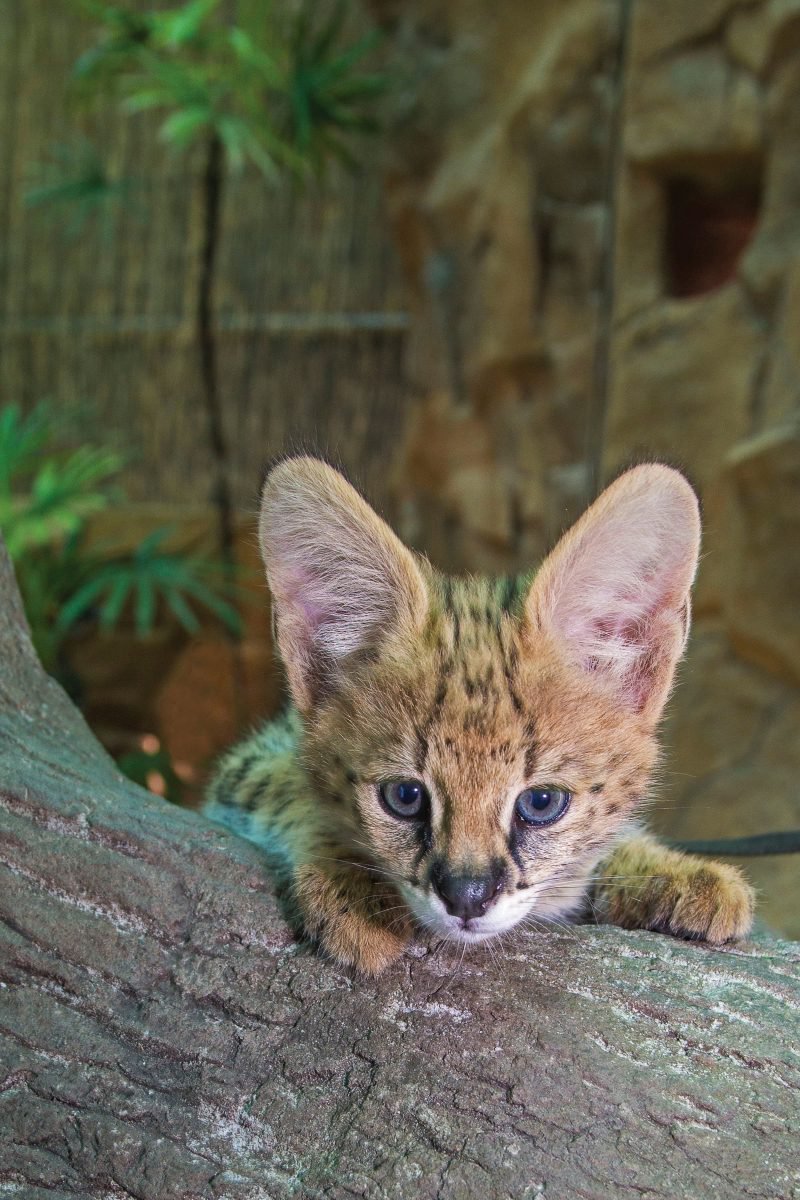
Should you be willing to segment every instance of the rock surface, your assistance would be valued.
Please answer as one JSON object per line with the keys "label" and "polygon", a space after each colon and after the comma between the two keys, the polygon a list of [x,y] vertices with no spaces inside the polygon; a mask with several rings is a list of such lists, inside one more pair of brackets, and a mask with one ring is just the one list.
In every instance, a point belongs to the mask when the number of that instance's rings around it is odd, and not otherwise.
{"label": "rock surface", "polygon": [[0,1192],[33,1200],[57,1197],[259,1200],[361,1196],[374,1200],[532,1200],[549,1196],[693,1199],[715,1195],[786,1199],[798,1195],[800,947],[768,939],[717,952],[663,937],[592,928],[525,931],[494,951],[465,958],[421,945],[379,983],[363,984],[294,944],[271,897],[256,851],[188,812],[167,805],[122,779],[56,685],[44,676],[31,650],[8,561],[0,545]]}
{"label": "rock surface", "polygon": [[725,602],[726,624],[736,651],[744,658],[757,663],[800,684],[800,620],[797,607],[800,590],[800,418],[789,425],[777,427],[734,447],[727,461],[730,502],[729,531],[729,554],[733,567]]}

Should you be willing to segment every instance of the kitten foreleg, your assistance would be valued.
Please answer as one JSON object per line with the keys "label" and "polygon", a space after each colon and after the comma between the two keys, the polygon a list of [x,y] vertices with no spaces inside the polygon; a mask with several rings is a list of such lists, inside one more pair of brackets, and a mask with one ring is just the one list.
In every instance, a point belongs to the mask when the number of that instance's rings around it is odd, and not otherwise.
{"label": "kitten foreleg", "polygon": [[635,835],[617,845],[597,870],[592,893],[593,905],[599,919],[630,929],[639,928],[667,932],[679,937],[701,939],[717,944],[746,936],[751,927],[754,903],[754,892],[738,868],[721,862],[703,859],[671,849],[649,835]]}
{"label": "kitten foreleg", "polygon": [[400,956],[411,935],[411,920],[407,909],[390,881],[371,874],[369,866],[340,861],[323,861],[299,866],[295,873],[293,890],[306,933],[317,941],[330,956],[343,965],[353,966],[360,973],[368,976],[377,975]]}

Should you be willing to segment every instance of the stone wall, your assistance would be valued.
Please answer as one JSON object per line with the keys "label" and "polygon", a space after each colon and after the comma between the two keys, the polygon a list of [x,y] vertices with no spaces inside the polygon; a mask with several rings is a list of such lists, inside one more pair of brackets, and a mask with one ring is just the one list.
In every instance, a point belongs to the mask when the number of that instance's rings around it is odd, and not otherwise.
{"label": "stone wall", "polygon": [[593,431],[593,385],[602,368],[611,215],[608,170],[614,147],[620,51],[619,13],[615,3],[548,0],[537,5],[535,22],[526,3],[405,4],[394,17],[386,5],[375,6],[394,36],[400,76],[412,80],[400,103],[388,173],[390,215],[411,288],[415,317],[408,344],[407,369],[417,400],[410,408],[404,448],[394,473],[395,495],[406,535],[453,568],[507,569],[535,560],[588,496],[587,445]]}
{"label": "stone wall", "polygon": [[[654,22],[642,4],[633,6],[617,186],[615,299],[604,463],[610,470],[641,445],[681,460],[699,484],[705,508],[705,557],[698,581],[695,635],[670,728],[673,752],[662,794],[669,807],[657,819],[665,830],[681,836],[708,836],[721,829],[751,834],[799,824],[800,708],[800,424],[798,271],[800,264],[800,4],[676,3],[672,0],[673,21]],[[766,916],[797,908],[797,860],[786,857],[753,865],[751,875],[766,890]],[[681,235],[689,243],[694,279],[681,263]]]}
{"label": "stone wall", "polygon": [[[697,586],[695,634],[668,728],[669,748],[654,821],[665,833],[685,837],[755,833],[800,823],[797,781],[800,764],[800,273],[800,3],[672,0],[657,6],[641,0],[504,0],[489,6],[473,0],[373,1],[404,68],[407,85],[396,115],[387,185],[394,229],[415,302],[407,365],[414,392],[392,487],[406,537],[455,569],[515,569],[535,560],[603,480],[632,458],[654,454],[683,465],[698,486],[705,510],[705,554]],[[789,857],[752,863],[751,876],[765,890],[764,917],[798,933],[797,861]]]}

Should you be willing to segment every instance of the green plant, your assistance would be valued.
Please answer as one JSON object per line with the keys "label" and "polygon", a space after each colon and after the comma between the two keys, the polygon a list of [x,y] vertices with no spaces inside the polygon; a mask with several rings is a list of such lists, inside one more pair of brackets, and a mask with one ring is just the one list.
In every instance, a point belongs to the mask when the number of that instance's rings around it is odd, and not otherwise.
{"label": "green plant", "polygon": [[80,6],[98,21],[100,37],[76,62],[73,81],[86,98],[114,93],[127,114],[156,109],[165,113],[160,132],[165,143],[180,150],[202,139],[217,138],[233,169],[250,162],[271,178],[286,170],[300,173],[322,166],[328,156],[353,160],[349,143],[354,135],[376,131],[375,102],[388,86],[385,74],[362,69],[363,61],[376,45],[375,32],[347,42],[348,3],[285,5],[280,17],[270,4],[238,4],[234,20],[220,0],[190,0],[171,9],[139,10],[95,0],[80,0]]}
{"label": "green plant", "polygon": [[[385,74],[364,68],[364,61],[376,44],[376,34],[350,37],[347,0],[303,0],[277,6],[265,0],[187,0],[173,7],[119,4],[98,0],[72,0],[74,7],[92,18],[98,37],[76,60],[72,79],[77,97],[106,106],[110,97],[127,116],[159,112],[161,140],[176,153],[198,146],[203,158],[195,326],[204,413],[213,468],[212,497],[217,509],[219,554],[229,573],[233,570],[233,509],[218,371],[213,304],[226,173],[252,164],[271,183],[288,176],[296,181],[323,170],[330,158],[354,163],[354,138],[378,129],[375,105],[389,83]],[[75,562],[86,563],[86,551],[79,534],[74,544],[65,525],[58,564],[31,561],[30,542],[21,575],[28,580],[30,611],[50,612],[49,598],[57,587],[61,613],[76,614],[82,599],[108,621],[131,600],[140,624],[146,624],[159,596],[187,621],[187,597],[210,608],[215,589],[196,563],[192,582],[171,576],[158,540],[142,550],[137,562],[74,579]],[[71,215],[71,230],[79,231],[88,218],[98,214],[109,230],[114,213],[129,197],[135,181],[114,179],[90,144],[84,141],[75,147],[55,147],[51,163],[39,166],[40,181],[27,192],[27,204]],[[87,473],[85,488],[75,487],[61,519],[76,525],[85,517],[77,509],[102,502],[103,490],[91,487],[92,461],[72,464]],[[37,636],[51,638],[57,646],[65,616],[60,623],[42,617]],[[236,669],[235,702],[241,704],[240,669]],[[67,576],[75,583],[69,595],[63,593]]]}
{"label": "green plant", "polygon": [[318,169],[323,168],[327,155],[355,165],[350,143],[353,134],[376,133],[379,128],[374,109],[375,102],[387,88],[388,80],[385,74],[377,72],[363,72],[356,69],[361,60],[377,46],[377,34],[373,31],[345,48],[341,48],[346,23],[347,5],[342,2],[333,6],[327,17],[320,18],[309,3],[300,9],[291,27],[288,42],[290,117],[289,126],[291,145]]}
{"label": "green plant", "polygon": [[39,208],[54,216],[65,216],[67,236],[78,238],[91,218],[98,218],[105,236],[111,235],[118,210],[124,205],[130,211],[132,197],[137,187],[134,180],[111,178],[96,149],[88,139],[81,138],[71,144],[57,143],[52,146],[46,158],[33,166],[24,199],[28,208]]}
{"label": "green plant", "polygon": [[91,546],[86,533],[89,519],[123,496],[116,481],[124,460],[115,452],[89,446],[70,448],[60,445],[58,424],[48,407],[41,405],[25,416],[15,404],[0,409],[0,527],[14,563],[35,644],[45,666],[58,674],[64,640],[82,623],[91,622],[104,629],[114,628],[126,612],[132,615],[137,636],[146,637],[153,631],[159,606],[169,609],[184,629],[192,633],[198,629],[197,607],[209,611],[232,632],[239,629],[239,615],[229,598],[233,584],[221,563],[170,552],[164,545],[173,530],[165,526],[152,532],[130,553],[108,545]]}
{"label": "green plant", "polygon": [[[217,510],[220,558],[231,569],[233,561],[233,504],[228,476],[226,440],[219,383],[213,305],[226,171],[253,164],[270,182],[287,175],[296,180],[322,171],[329,158],[353,163],[353,138],[377,130],[375,104],[389,82],[384,74],[364,69],[364,60],[376,44],[375,33],[349,40],[347,0],[324,3],[314,0],[275,6],[266,0],[190,0],[171,8],[134,7],[97,0],[72,0],[95,20],[99,39],[77,59],[72,77],[78,94],[91,101],[117,100],[124,114],[140,114],[152,110],[161,113],[160,138],[178,152],[199,144],[203,150],[201,236],[198,242],[198,280],[195,321],[203,404],[214,473],[212,493]],[[104,173],[93,170],[82,194],[84,203],[108,195]],[[239,682],[235,687],[237,705],[241,702]]]}
{"label": "green plant", "polygon": [[[46,407],[41,405],[25,417],[16,404],[0,408],[0,522],[9,552],[14,560],[51,543],[61,536],[78,533],[87,518],[106,507],[112,497],[108,485],[122,465],[122,458],[113,452],[85,446],[70,451],[51,452],[56,428]],[[46,453],[49,442],[51,453]]]}
{"label": "green plant", "polygon": [[174,803],[180,803],[183,795],[183,787],[181,778],[168,752],[153,734],[141,737],[139,747],[122,754],[117,759],[118,768],[129,778],[140,785]]}

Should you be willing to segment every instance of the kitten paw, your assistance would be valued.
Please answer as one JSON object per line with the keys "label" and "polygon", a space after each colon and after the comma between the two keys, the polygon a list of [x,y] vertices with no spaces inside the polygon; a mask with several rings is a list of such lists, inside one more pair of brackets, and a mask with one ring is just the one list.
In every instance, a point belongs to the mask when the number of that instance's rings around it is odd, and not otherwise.
{"label": "kitten paw", "polygon": [[703,860],[667,851],[661,862],[652,866],[652,875],[626,879],[600,878],[597,887],[597,906],[604,919],[626,928],[642,928],[717,944],[745,937],[751,929],[754,905],[754,891],[737,868],[724,863]]}
{"label": "kitten paw", "polygon": [[402,955],[410,935],[410,927],[405,936],[376,924],[356,919],[345,919],[325,931],[320,939],[321,947],[342,965],[351,966],[361,975],[368,977],[378,976]]}
{"label": "kitten paw", "polygon": [[656,902],[655,922],[648,927],[662,930],[683,938],[698,938],[716,945],[745,937],[751,929],[754,905],[754,892],[737,868],[722,863],[710,862],[688,868],[681,876],[663,881],[663,888]]}
{"label": "kitten paw", "polygon": [[327,871],[311,866],[299,869],[295,883],[295,893],[303,914],[306,932],[316,940],[325,953],[342,965],[352,967],[360,974],[368,977],[377,976],[401,956],[411,936],[412,928],[410,916],[405,912],[396,893],[382,885],[378,887],[369,879],[353,870]]}

